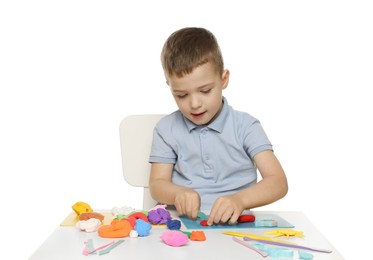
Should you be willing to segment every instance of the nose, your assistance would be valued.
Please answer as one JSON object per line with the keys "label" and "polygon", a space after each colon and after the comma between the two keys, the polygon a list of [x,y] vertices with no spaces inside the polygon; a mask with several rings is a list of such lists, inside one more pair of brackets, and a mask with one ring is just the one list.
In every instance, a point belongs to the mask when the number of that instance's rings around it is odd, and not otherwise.
{"label": "nose", "polygon": [[197,96],[199,95],[191,95],[190,101],[190,105],[192,109],[199,109],[197,108],[201,107],[202,104],[201,99]]}

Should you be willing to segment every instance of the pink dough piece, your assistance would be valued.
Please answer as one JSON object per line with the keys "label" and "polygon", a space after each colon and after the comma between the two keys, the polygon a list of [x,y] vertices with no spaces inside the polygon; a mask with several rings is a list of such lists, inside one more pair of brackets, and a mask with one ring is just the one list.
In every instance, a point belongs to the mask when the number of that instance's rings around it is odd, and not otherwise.
{"label": "pink dough piece", "polygon": [[164,241],[167,245],[175,247],[179,247],[185,245],[188,241],[188,236],[185,234],[179,231],[173,230],[169,231],[164,231],[160,238]]}

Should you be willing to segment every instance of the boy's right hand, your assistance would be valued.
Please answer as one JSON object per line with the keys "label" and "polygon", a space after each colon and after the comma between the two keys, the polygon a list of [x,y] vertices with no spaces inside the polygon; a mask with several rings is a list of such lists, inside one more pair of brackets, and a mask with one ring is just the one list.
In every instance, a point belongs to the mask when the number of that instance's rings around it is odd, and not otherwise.
{"label": "boy's right hand", "polygon": [[186,188],[177,192],[177,193],[175,197],[174,207],[175,205],[177,211],[181,216],[184,215],[192,219],[196,219],[197,215],[200,210],[200,195],[195,191],[192,189]]}

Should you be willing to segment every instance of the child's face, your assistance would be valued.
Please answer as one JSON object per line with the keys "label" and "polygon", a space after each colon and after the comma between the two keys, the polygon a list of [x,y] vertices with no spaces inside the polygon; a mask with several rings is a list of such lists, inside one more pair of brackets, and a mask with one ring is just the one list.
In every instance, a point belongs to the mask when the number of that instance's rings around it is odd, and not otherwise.
{"label": "child's face", "polygon": [[209,62],[194,69],[191,73],[179,78],[176,76],[172,76],[168,78],[168,84],[170,88],[178,107],[183,115],[195,124],[198,125],[205,125],[211,122],[219,113],[222,107],[222,90],[227,87],[229,79],[229,71],[225,70],[222,75],[216,72],[214,66]]}

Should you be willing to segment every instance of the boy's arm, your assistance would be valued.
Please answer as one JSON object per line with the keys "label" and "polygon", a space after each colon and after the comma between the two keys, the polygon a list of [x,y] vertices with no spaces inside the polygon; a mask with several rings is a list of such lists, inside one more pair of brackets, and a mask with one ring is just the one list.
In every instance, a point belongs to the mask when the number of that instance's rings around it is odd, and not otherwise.
{"label": "boy's arm", "polygon": [[269,204],[280,199],[286,195],[288,188],[286,176],[280,163],[272,151],[267,150],[259,153],[254,156],[254,160],[263,179],[256,184],[240,191],[232,195],[218,198],[215,202],[212,208],[208,222],[208,224],[223,222],[235,223],[243,210],[250,209]]}
{"label": "boy's arm", "polygon": [[275,155],[272,151],[267,150],[259,153],[253,157],[259,172],[262,176],[262,180],[258,182],[258,183],[247,189],[247,191],[243,190],[241,195],[242,199],[245,209],[249,209],[254,208],[272,203],[282,198],[287,194],[288,188],[287,179],[284,171],[280,163]]}
{"label": "boy's arm", "polygon": [[191,218],[196,219],[199,211],[200,205],[200,197],[198,193],[192,189],[174,184],[171,180],[174,164],[152,163],[149,184],[150,191],[153,198],[158,202],[170,205],[174,205],[176,209],[180,215],[185,215]]}

